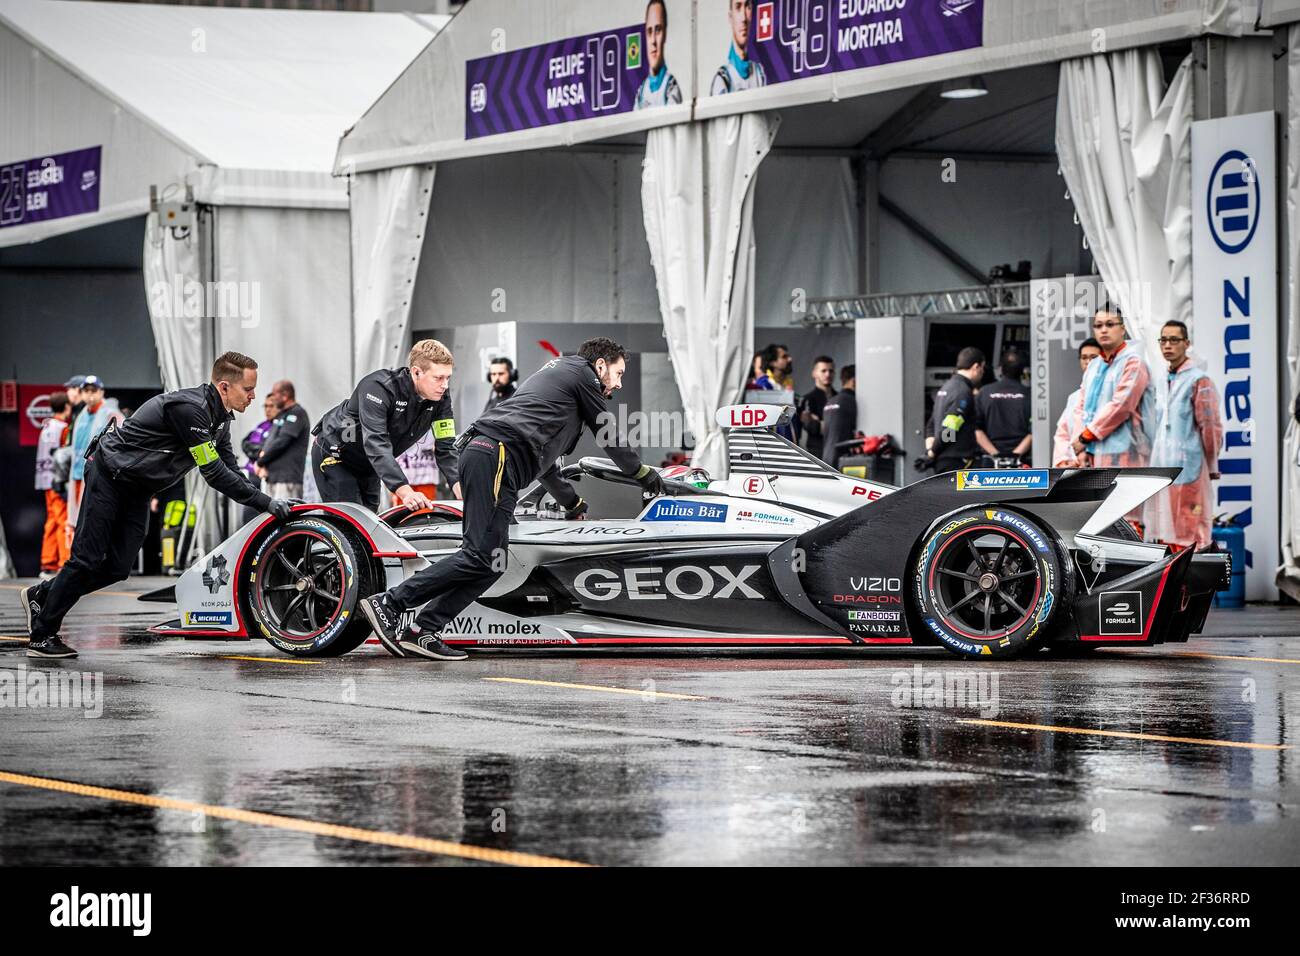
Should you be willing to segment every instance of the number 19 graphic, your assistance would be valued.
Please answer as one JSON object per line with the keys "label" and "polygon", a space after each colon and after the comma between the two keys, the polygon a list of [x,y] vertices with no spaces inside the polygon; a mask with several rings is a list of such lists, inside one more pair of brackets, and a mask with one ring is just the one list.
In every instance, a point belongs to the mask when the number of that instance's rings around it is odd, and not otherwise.
{"label": "number 19 graphic", "polygon": [[792,69],[795,74],[823,69],[829,61],[831,26],[831,0],[788,0],[780,4],[780,13],[777,25],[779,42],[792,51]]}
{"label": "number 19 graphic", "polygon": [[589,100],[593,111],[603,111],[617,109],[621,96],[618,70],[620,65],[621,43],[618,33],[589,38],[586,45],[589,70]]}

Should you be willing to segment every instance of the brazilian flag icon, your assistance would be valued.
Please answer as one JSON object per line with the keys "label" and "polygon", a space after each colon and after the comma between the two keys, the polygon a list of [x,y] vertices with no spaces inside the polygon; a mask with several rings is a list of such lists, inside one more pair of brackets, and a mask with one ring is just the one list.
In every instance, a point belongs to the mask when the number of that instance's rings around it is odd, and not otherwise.
{"label": "brazilian flag icon", "polygon": [[637,32],[635,33],[629,33],[626,37],[625,69],[636,69],[640,68],[642,61],[642,51],[641,34]]}

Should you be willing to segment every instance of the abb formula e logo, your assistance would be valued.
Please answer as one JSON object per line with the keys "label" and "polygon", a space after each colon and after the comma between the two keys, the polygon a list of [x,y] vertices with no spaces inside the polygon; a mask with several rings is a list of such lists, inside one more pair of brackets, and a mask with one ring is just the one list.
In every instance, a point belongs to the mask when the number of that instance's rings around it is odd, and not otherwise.
{"label": "abb formula e logo", "polygon": [[717,565],[707,566],[682,565],[667,571],[660,567],[629,567],[618,573],[612,570],[594,568],[583,571],[575,577],[573,587],[578,594],[591,600],[606,601],[622,596],[634,600],[666,600],[669,596],[685,600],[738,598],[749,599],[762,599],[764,595],[746,582],[760,569],[758,564],[744,566],[737,570]]}

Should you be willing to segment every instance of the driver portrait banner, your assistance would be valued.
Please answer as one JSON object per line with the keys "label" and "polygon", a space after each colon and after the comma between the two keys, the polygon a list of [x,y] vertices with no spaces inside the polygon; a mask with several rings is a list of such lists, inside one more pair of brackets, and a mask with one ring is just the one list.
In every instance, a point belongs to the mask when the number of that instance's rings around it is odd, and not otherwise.
{"label": "driver portrait banner", "polygon": [[101,146],[13,162],[0,162],[0,229],[99,211]]}
{"label": "driver portrait banner", "polygon": [[730,17],[731,48],[727,52],[729,57],[755,60],[767,85],[830,73],[842,72],[980,47],[983,43],[984,0],[754,0],[747,36],[742,16]]}
{"label": "driver portrait banner", "polygon": [[639,23],[601,32],[567,38],[466,61],[465,139],[469,139],[630,112],[635,108],[638,90],[649,71],[643,49],[643,24]]}

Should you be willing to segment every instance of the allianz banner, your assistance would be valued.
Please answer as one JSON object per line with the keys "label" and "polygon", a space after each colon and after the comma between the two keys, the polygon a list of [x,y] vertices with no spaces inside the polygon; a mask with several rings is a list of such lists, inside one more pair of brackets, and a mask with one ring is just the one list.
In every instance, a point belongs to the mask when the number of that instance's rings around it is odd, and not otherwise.
{"label": "allianz banner", "polygon": [[1193,348],[1205,359],[1220,395],[1225,434],[1214,498],[1216,514],[1237,515],[1237,523],[1244,526],[1247,552],[1246,597],[1250,600],[1276,600],[1274,577],[1279,560],[1280,538],[1279,502],[1278,352],[1276,293],[1277,270],[1276,181],[1274,113],[1265,112],[1197,122],[1192,126],[1193,302]]}

